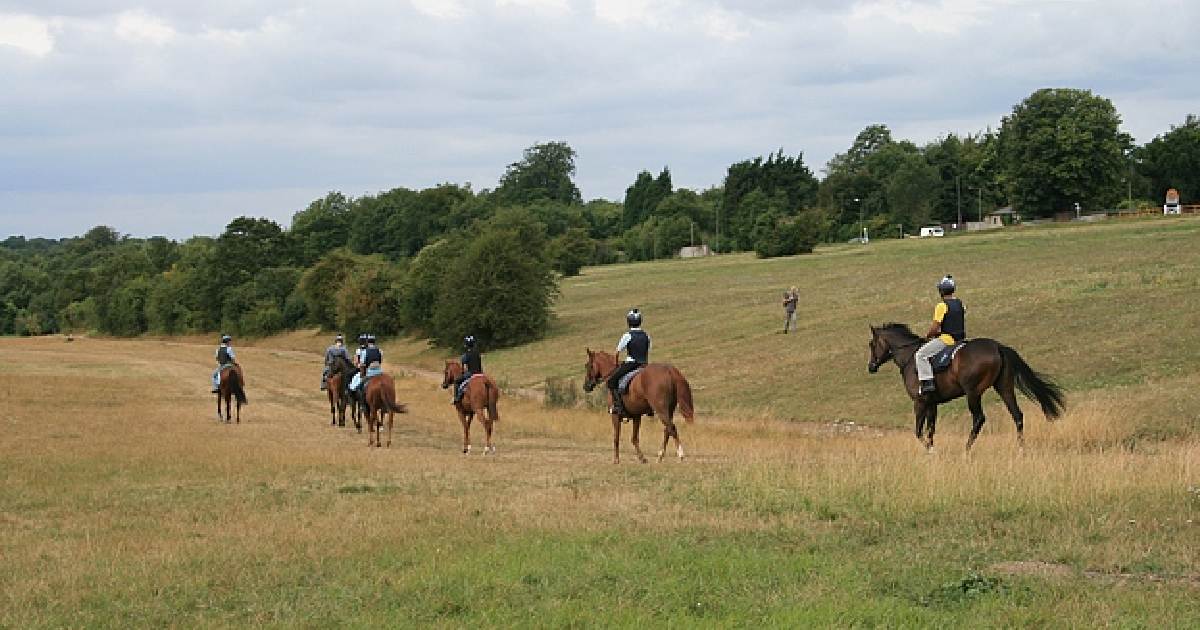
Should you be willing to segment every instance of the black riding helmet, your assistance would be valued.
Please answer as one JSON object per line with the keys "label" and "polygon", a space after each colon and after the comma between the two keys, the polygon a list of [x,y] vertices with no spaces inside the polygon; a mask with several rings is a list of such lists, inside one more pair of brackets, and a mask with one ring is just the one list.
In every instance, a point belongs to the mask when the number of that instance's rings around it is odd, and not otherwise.
{"label": "black riding helmet", "polygon": [[628,312],[626,318],[629,327],[640,327],[642,323],[642,315],[638,308],[634,308]]}
{"label": "black riding helmet", "polygon": [[225,334],[221,336],[221,342],[224,343],[228,343],[232,341],[232,337],[229,334]]}
{"label": "black riding helmet", "polygon": [[476,345],[476,337],[473,335],[467,335],[463,341],[464,347],[469,350],[474,348]]}

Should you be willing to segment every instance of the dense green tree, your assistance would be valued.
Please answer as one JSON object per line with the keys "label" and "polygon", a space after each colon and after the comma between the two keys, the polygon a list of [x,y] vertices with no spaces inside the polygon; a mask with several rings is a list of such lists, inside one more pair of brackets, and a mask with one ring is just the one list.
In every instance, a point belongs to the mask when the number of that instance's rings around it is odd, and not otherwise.
{"label": "dense green tree", "polygon": [[1174,187],[1179,193],[1183,204],[1200,203],[1200,118],[1189,114],[1182,125],[1172,127],[1168,132],[1157,137],[1136,151],[1139,173],[1148,180],[1149,188],[1144,194],[1159,203],[1163,202],[1167,190]]}
{"label": "dense green tree", "polygon": [[550,316],[550,308],[557,291],[555,278],[545,254],[544,228],[527,213],[514,211],[499,214],[476,232],[463,249],[459,258],[447,272],[434,309],[433,324],[435,339],[445,345],[457,345],[466,334],[474,334],[484,347],[491,348],[525,343],[540,337]]}
{"label": "dense green tree", "polygon": [[393,335],[401,331],[400,294],[403,285],[404,275],[402,268],[375,257],[360,260],[338,292],[336,309],[338,328],[345,331],[366,331],[380,335]]}
{"label": "dense green tree", "polygon": [[885,192],[892,221],[907,226],[913,229],[929,223],[939,198],[941,179],[937,170],[918,154],[913,154],[896,168],[886,182]]}
{"label": "dense green tree", "polygon": [[811,171],[804,163],[802,153],[794,157],[784,156],[782,149],[764,159],[760,157],[736,163],[729,167],[723,184],[722,215],[722,228],[728,228],[727,235],[736,248],[749,249],[753,247],[753,230],[758,213],[765,210],[766,206],[762,202],[746,203],[746,198],[758,191],[768,198],[782,196],[780,211],[787,215],[794,215],[803,208],[812,207],[817,201],[818,183]]}
{"label": "dense green tree", "polygon": [[1110,101],[1087,90],[1069,89],[1041,89],[1015,106],[1011,114],[1003,119],[998,138],[998,151],[1003,181],[1016,208],[1025,216],[1046,216],[1071,209],[1077,203],[1089,210],[1111,208],[1120,197],[1121,184],[1127,172],[1125,156],[1131,145],[1131,138],[1120,130],[1121,119]]}
{"label": "dense green tree", "polygon": [[633,184],[626,189],[623,208],[622,226],[627,229],[641,223],[651,216],[655,209],[661,201],[672,193],[673,186],[669,169],[664,167],[657,178],[648,171],[644,170],[638,173]]}
{"label": "dense green tree", "polygon": [[552,239],[549,244],[549,256],[555,270],[568,277],[578,275],[582,267],[593,262],[595,256],[596,244],[588,235],[586,230],[582,228],[571,228],[564,233]]}
{"label": "dense green tree", "polygon": [[325,329],[334,329],[337,325],[337,296],[358,263],[357,257],[345,250],[335,250],[322,258],[301,274],[296,286],[296,292],[304,303],[308,321]]}
{"label": "dense green tree", "polygon": [[524,151],[523,159],[508,166],[495,193],[502,203],[519,205],[543,199],[572,204],[582,203],[581,195],[573,180],[576,171],[575,162],[576,152],[565,142],[558,141],[536,144]]}
{"label": "dense green tree", "polygon": [[346,246],[349,240],[351,218],[350,211],[352,201],[340,192],[332,191],[322,198],[315,200],[305,209],[293,215],[290,229],[296,250],[297,261],[303,265],[308,265],[335,249]]}
{"label": "dense green tree", "polygon": [[401,288],[399,301],[400,317],[405,327],[432,336],[435,329],[434,314],[439,297],[448,284],[446,278],[452,268],[458,265],[464,240],[457,234],[452,234],[426,246],[413,258]]}

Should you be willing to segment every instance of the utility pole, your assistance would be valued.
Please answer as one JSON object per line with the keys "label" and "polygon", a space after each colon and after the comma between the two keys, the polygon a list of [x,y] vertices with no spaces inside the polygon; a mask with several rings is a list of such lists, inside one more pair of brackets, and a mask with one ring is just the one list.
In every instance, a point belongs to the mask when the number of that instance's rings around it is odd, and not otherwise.
{"label": "utility pole", "polygon": [[858,204],[859,208],[860,220],[860,240],[862,234],[864,230],[864,218],[863,203],[860,198],[854,198],[854,201]]}
{"label": "utility pole", "polygon": [[957,221],[956,227],[961,230],[963,221],[962,216],[961,189],[961,180],[960,176],[956,175],[956,189],[957,211],[958,220]]}
{"label": "utility pole", "polygon": [[982,191],[981,187],[977,189],[978,193],[978,207],[979,221],[982,222],[982,203],[981,199]]}

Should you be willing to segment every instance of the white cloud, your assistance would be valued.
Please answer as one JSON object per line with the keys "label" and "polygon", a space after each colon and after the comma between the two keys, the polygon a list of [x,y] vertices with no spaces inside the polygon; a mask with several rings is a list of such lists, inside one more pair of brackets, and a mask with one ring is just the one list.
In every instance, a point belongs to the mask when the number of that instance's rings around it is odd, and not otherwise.
{"label": "white cloud", "polygon": [[496,0],[496,6],[500,8],[511,7],[516,7],[551,13],[566,13],[570,12],[570,7],[567,0]]}
{"label": "white cloud", "polygon": [[944,35],[956,35],[968,28],[980,24],[980,14],[986,11],[989,5],[994,3],[965,0],[940,0],[936,2],[925,2],[910,0],[871,0],[855,4],[849,17],[853,21],[863,23],[872,23],[881,20],[908,26],[920,33],[934,33]]}
{"label": "white cloud", "polygon": [[148,43],[156,45],[163,45],[174,39],[177,34],[174,28],[161,19],[140,10],[122,12],[117,18],[115,28],[116,35],[126,41],[137,43]]}
{"label": "white cloud", "polygon": [[424,14],[435,18],[449,20],[459,20],[471,14],[470,9],[458,0],[410,0],[413,7],[418,11]]}
{"label": "white cloud", "polygon": [[49,54],[54,48],[54,39],[51,33],[51,24],[50,20],[29,15],[13,14],[0,14],[0,46],[14,47],[24,53],[39,57],[43,57]]}

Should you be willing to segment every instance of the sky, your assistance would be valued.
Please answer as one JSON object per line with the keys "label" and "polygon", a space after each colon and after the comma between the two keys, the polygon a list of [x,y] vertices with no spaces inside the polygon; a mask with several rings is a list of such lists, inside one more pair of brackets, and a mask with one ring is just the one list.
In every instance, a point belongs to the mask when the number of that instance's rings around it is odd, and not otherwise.
{"label": "sky", "polygon": [[332,189],[356,197],[402,186],[417,189],[448,182],[493,189],[506,167],[536,142],[566,140],[577,152],[577,182],[585,198],[621,199],[639,171],[670,167],[675,186],[702,189],[720,184],[730,163],[780,150],[803,159],[818,174],[868,124],[886,123],[895,136],[922,144],[951,132],[963,134],[995,129],[1016,104],[1040,87],[1085,88],[1112,100],[1134,140],[1142,144],[1200,111],[1199,50],[1200,3],[1189,0],[935,0],[389,0],[385,1],[175,0],[136,3],[111,0],[0,0],[0,234],[64,238],[103,224],[134,236],[216,234],[236,215],[264,216],[288,226],[292,215]]}

